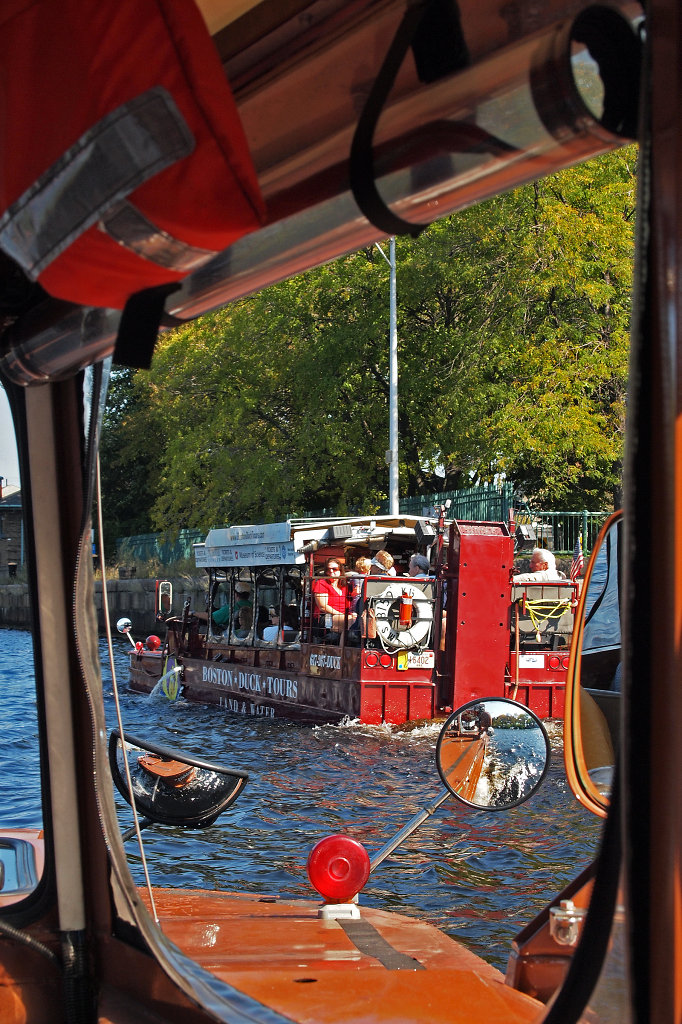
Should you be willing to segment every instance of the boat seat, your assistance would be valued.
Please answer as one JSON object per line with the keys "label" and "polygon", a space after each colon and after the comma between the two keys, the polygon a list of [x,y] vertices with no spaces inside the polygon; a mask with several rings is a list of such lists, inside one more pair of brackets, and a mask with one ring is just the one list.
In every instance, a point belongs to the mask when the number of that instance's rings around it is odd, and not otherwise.
{"label": "boat seat", "polygon": [[[539,635],[548,643],[571,635],[574,627],[574,611],[576,595],[576,587],[571,581],[564,583],[538,584],[512,584],[512,601],[518,610],[518,619],[519,631],[522,640]],[[515,630],[515,616],[512,616],[511,629]]]}

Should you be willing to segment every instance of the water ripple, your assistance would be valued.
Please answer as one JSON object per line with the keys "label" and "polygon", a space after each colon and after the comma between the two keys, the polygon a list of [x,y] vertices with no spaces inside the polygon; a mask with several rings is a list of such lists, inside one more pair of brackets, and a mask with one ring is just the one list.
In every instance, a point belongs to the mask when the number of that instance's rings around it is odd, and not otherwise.
{"label": "water ripple", "polygon": [[[343,831],[363,842],[371,853],[380,848],[412,816],[439,796],[440,784],[433,762],[439,726],[431,725],[410,730],[363,726],[356,723],[313,727],[247,718],[180,700],[170,704],[164,696],[149,698],[122,692],[125,726],[131,734],[174,746],[250,773],[250,781],[239,801],[210,828],[188,832],[164,826],[144,833],[153,883],[161,885],[279,893],[286,898],[312,898],[305,867],[308,849],[327,833]],[[571,795],[563,772],[560,725],[552,724],[552,764],[540,791],[528,802],[507,812],[476,812],[454,801],[446,804],[374,871],[360,902],[421,918],[437,925],[503,970],[513,935],[592,859],[601,826]],[[0,778],[13,780],[1,796],[0,825],[36,826],[41,820],[36,724],[30,633],[0,629],[0,676],[3,734],[0,750]],[[103,646],[105,700],[109,727],[115,727],[111,682]],[[117,638],[116,661],[121,687],[125,687],[128,645]],[[142,880],[138,850],[131,841],[128,852],[134,878]],[[117,797],[122,828],[131,824],[129,808]]]}

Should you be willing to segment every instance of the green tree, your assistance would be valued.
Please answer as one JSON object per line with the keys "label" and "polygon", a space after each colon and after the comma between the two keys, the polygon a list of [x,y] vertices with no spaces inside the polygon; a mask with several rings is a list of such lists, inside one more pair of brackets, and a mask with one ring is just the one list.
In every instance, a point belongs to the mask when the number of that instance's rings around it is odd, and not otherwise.
{"label": "green tree", "polygon": [[506,321],[515,326],[497,366],[498,378],[507,392],[505,403],[487,417],[487,429],[501,469],[541,506],[566,508],[595,507],[619,498],[626,401],[630,298],[634,242],[635,184],[635,147],[605,156],[532,186],[533,202],[528,208],[529,221],[520,243],[518,290],[529,297]]}
{"label": "green tree", "polygon": [[[397,239],[400,467],[402,493],[426,493],[488,480],[503,472],[538,506],[572,508],[603,505],[619,484],[627,372],[628,307],[632,271],[635,149],[631,147],[440,220],[416,239]],[[106,426],[119,438],[110,450],[120,475],[137,445],[144,456],[138,513],[159,529],[274,519],[316,508],[372,511],[386,495],[388,474],[383,455],[388,445],[388,266],[376,247],[370,247],[257,294],[162,337],[150,372],[134,374],[119,385],[116,414]],[[119,522],[134,523],[133,509],[121,508]],[[155,463],[149,463],[149,440],[153,435]]]}
{"label": "green tree", "polygon": [[103,523],[107,557],[114,554],[116,537],[149,532],[155,529],[150,512],[158,494],[160,461],[165,446],[155,424],[156,410],[147,393],[144,377],[129,369],[114,368],[110,381],[104,417],[100,450]]}

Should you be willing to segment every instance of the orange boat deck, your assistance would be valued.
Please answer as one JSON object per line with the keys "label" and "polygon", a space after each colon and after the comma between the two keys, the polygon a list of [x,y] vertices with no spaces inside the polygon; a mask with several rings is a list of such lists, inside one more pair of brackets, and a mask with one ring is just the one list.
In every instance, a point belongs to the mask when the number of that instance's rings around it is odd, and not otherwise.
{"label": "orange boat deck", "polygon": [[318,918],[319,903],[307,901],[281,903],[274,897],[203,892],[183,893],[172,890],[155,890],[155,897],[162,930],[183,952],[231,986],[298,1022],[401,1021],[426,1017],[431,1021],[452,1024],[520,1024],[536,1020],[542,1004],[506,985],[503,975],[457,942],[425,922],[362,906],[360,920],[341,921]]}
{"label": "orange boat deck", "polygon": [[456,794],[465,800],[472,802],[483,766],[488,737],[473,737],[469,736],[455,737],[448,736],[448,743],[441,746],[441,763],[444,775],[448,784]]}

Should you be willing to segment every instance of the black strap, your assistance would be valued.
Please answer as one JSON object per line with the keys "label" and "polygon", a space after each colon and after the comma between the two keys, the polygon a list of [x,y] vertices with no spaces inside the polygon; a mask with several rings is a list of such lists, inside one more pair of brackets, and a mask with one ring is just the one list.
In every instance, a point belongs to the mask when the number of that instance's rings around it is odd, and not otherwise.
{"label": "black strap", "polygon": [[358,206],[369,221],[389,235],[410,234],[416,237],[427,225],[408,222],[393,212],[384,202],[376,188],[373,149],[373,139],[376,126],[408,49],[412,45],[420,81],[430,82],[468,65],[469,57],[462,34],[457,6],[454,0],[415,0],[407,9],[370,92],[355,130],[350,153],[349,176],[351,189]]}
{"label": "black strap", "polygon": [[643,52],[642,41],[622,15],[610,9],[594,5],[584,11],[576,18],[572,36],[576,41],[584,43],[590,55],[597,64],[604,89],[604,105],[600,123],[610,131],[623,137],[636,140],[638,136],[638,116],[640,81]]}
{"label": "black strap", "polygon": [[342,919],[338,922],[354,945],[363,953],[376,959],[389,970],[425,970],[424,965],[412,957],[398,951],[368,922],[363,919]]}
{"label": "black strap", "polygon": [[617,764],[615,769],[610,797],[610,805],[602,836],[601,845],[596,864],[595,879],[587,915],[584,922],[580,941],[570,961],[569,968],[562,985],[557,991],[543,1020],[543,1024],[562,1024],[567,1021],[575,1021],[583,1015],[599,978],[609,945],[621,874],[622,860],[620,772]]}
{"label": "black strap", "polygon": [[453,0],[440,0],[428,4],[420,22],[417,27],[411,44],[419,81],[426,83],[434,82],[447,75],[470,65],[470,58],[462,30],[458,4]]}
{"label": "black strap", "polygon": [[6,329],[12,326],[14,322],[31,309],[49,297],[40,284],[29,279],[24,270],[4,251],[0,250],[0,335]]}
{"label": "black strap", "polygon": [[169,315],[165,313],[165,302],[168,296],[179,289],[180,285],[175,282],[139,291],[132,295],[126,303],[119,322],[117,338],[113,356],[114,363],[138,369],[149,369],[161,322],[167,323]]}

